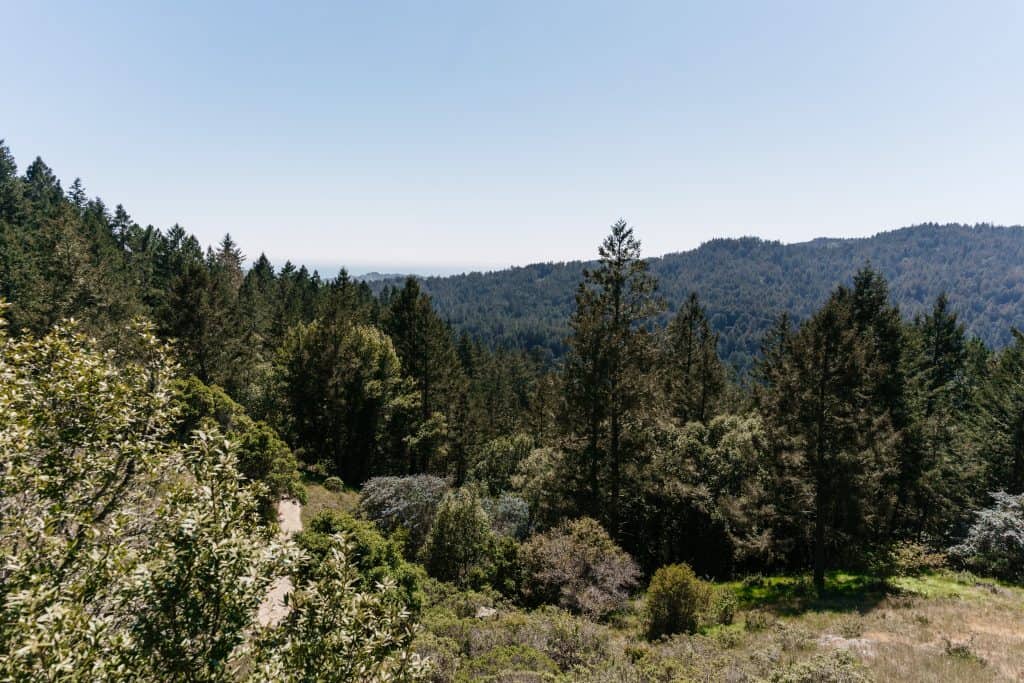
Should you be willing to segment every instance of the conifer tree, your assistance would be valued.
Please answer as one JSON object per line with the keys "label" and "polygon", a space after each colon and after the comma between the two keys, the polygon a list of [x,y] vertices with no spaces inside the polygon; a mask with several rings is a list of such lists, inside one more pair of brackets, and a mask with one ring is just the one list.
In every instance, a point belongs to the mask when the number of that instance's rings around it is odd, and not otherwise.
{"label": "conifer tree", "polygon": [[654,297],[656,282],[647,272],[647,264],[640,257],[640,243],[624,220],[618,220],[599,248],[599,263],[595,270],[586,270],[576,292],[576,308],[571,320],[572,333],[564,374],[567,424],[570,438],[580,444],[578,451],[586,483],[579,495],[593,513],[606,518],[614,533],[618,534],[624,466],[637,454],[628,432],[640,415],[648,390],[646,373],[651,353],[645,322],[660,309]]}
{"label": "conifer tree", "polygon": [[[411,378],[419,394],[420,423],[434,425],[430,432],[440,436],[447,431],[449,419],[453,416],[455,400],[463,390],[464,379],[450,328],[434,311],[430,298],[422,292],[416,278],[408,277],[402,288],[393,294],[383,314],[383,328],[392,340],[401,362],[403,374]],[[410,450],[411,468],[417,472],[428,472],[447,455],[447,438],[419,441],[415,448]]]}
{"label": "conifer tree", "polygon": [[683,423],[694,421],[705,423],[712,417],[725,387],[725,371],[717,353],[718,335],[712,331],[704,308],[699,302],[696,293],[692,293],[685,304],[668,325],[661,348],[661,366],[664,372],[663,386],[672,416]]}

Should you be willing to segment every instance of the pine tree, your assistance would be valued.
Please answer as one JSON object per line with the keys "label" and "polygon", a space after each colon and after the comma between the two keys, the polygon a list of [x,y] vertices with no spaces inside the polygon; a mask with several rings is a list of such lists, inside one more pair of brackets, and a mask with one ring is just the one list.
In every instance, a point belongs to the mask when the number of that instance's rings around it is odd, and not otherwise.
{"label": "pine tree", "polygon": [[990,491],[1004,491],[1011,494],[1024,493],[1024,333],[1013,329],[1014,340],[1013,344],[997,354],[991,367],[989,376],[979,389],[977,397],[977,409],[969,426],[970,440],[978,451],[985,468],[984,486]]}
{"label": "pine tree", "polygon": [[[586,487],[578,494],[592,513],[607,519],[614,533],[618,535],[624,465],[636,455],[627,431],[643,409],[644,398],[648,395],[646,372],[652,354],[645,322],[660,309],[654,297],[656,282],[647,272],[647,263],[640,258],[640,243],[624,220],[620,220],[611,227],[611,232],[599,248],[599,266],[593,270],[586,270],[576,293],[576,308],[570,323],[572,331],[564,374],[567,425],[571,439],[582,442],[579,455],[585,472]],[[603,476],[607,476],[607,493],[602,485]]]}
{"label": "pine tree", "polygon": [[718,335],[712,331],[704,307],[700,305],[696,293],[692,293],[686,303],[668,325],[662,342],[660,364],[663,371],[663,388],[673,417],[683,423],[694,421],[705,423],[714,415],[717,404],[725,388],[725,371],[717,352]]}
{"label": "pine tree", "polygon": [[866,269],[857,275],[853,288],[839,287],[816,314],[791,335],[782,320],[766,349],[759,376],[767,385],[760,393],[760,406],[768,421],[780,469],[776,475],[803,480],[811,531],[807,540],[810,547],[814,582],[819,591],[823,590],[825,570],[836,558],[856,547],[860,552],[874,544],[883,543],[889,535],[900,484],[899,447],[906,423],[904,383],[901,368],[904,344],[897,310],[889,304],[885,282],[876,274]]}
{"label": "pine tree", "polygon": [[[450,327],[437,315],[428,296],[422,292],[416,279],[409,276],[402,288],[393,294],[383,314],[383,327],[393,342],[402,364],[402,373],[411,378],[419,394],[420,420],[423,425],[431,424],[437,427],[427,431],[439,435],[447,431],[449,420],[453,415],[455,399],[464,391],[464,380]],[[411,471],[426,472],[439,465],[447,454],[447,438],[436,440],[430,439],[419,442],[409,453]]]}

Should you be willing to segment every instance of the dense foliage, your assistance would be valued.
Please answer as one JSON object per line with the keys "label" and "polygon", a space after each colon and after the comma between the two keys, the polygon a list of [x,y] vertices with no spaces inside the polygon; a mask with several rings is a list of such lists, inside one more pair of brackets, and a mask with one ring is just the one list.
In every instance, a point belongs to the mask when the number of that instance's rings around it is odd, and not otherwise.
{"label": "dense foliage", "polygon": [[[650,273],[658,279],[669,310],[656,319],[665,324],[675,312],[685,310],[690,293],[696,292],[707,311],[711,330],[719,335],[718,351],[727,365],[749,370],[759,355],[761,340],[778,313],[787,312],[794,320],[806,319],[823,303],[836,283],[849,283],[858,270],[868,264],[890,281],[893,300],[910,316],[926,312],[939,294],[946,292],[969,333],[998,348],[1011,341],[1010,326],[1024,315],[1024,290],[1017,269],[1024,256],[1024,227],[1010,227],[924,224],[855,239],[817,239],[806,243],[788,244],[749,237],[737,239],[712,239],[694,250],[647,259]],[[443,316],[458,329],[493,345],[527,349],[555,358],[566,355],[574,288],[590,262],[538,263],[492,272],[425,278],[422,283]],[[388,287],[388,282],[375,282],[374,288]]]}
{"label": "dense foliage", "polygon": [[[356,573],[344,537],[332,536],[315,571],[300,577],[295,571],[305,560],[292,544],[275,541],[258,513],[263,485],[248,482],[239,472],[235,445],[215,431],[195,431],[186,445],[173,438],[176,414],[173,382],[175,371],[165,348],[146,328],[126,336],[122,352],[105,352],[69,325],[37,339],[10,339],[0,326],[0,551],[0,676],[3,680],[276,681],[323,680],[322,671],[337,672],[332,680],[405,680],[417,675],[421,664],[407,653],[412,634],[404,600],[393,599],[388,577],[382,585],[354,585]],[[287,620],[275,627],[259,628],[256,610],[274,580],[291,572],[298,577]]]}
{"label": "dense foliage", "polygon": [[[1021,581],[1020,498],[1024,489],[1024,336],[1007,326],[1020,300],[1007,260],[1022,255],[1018,229],[925,226],[858,241],[819,241],[790,247],[750,240],[712,242],[694,252],[645,261],[632,227],[615,222],[591,265],[538,266],[485,276],[391,282],[376,291],[341,272],[334,280],[259,257],[250,268],[230,237],[206,251],[181,228],[144,228],[73,186],[68,193],[39,159],[21,176],[0,144],[0,294],[10,301],[0,342],[0,518],[1,678],[24,679],[52,669],[72,680],[107,677],[278,680],[398,680],[419,676],[422,663],[410,653],[415,620],[448,601],[482,623],[508,604],[549,611],[541,647],[510,641],[469,659],[459,676],[487,676],[517,665],[556,676],[593,664],[605,648],[577,626],[628,614],[635,589],[649,576],[646,633],[654,637],[732,621],[734,594],[709,590],[698,576],[721,579],[759,572],[809,573],[801,591],[825,596],[830,573],[841,567],[889,577],[930,571],[946,559],[1013,581]],[[278,498],[304,496],[300,471],[326,496],[359,496],[350,514],[334,510],[315,517],[296,544],[274,536],[266,514]],[[438,618],[428,644],[438,666],[473,649],[461,626]],[[253,620],[268,587],[287,576],[295,583],[282,623],[262,629]],[[846,671],[846,662],[829,658],[811,668]],[[774,666],[784,681],[805,671]]]}
{"label": "dense foliage", "polygon": [[674,564],[661,567],[654,573],[647,591],[644,626],[647,637],[651,639],[682,632],[693,632],[699,624],[699,616],[710,597],[707,587],[698,579],[691,568],[684,564]]}

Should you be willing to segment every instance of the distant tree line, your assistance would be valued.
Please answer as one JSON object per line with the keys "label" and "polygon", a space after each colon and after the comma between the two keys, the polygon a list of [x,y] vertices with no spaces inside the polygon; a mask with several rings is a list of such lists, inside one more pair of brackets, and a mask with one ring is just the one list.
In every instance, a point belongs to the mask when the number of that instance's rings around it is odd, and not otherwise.
{"label": "distant tree line", "polygon": [[[791,245],[749,237],[711,240],[694,250],[647,259],[650,273],[657,278],[667,307],[655,317],[656,324],[665,325],[695,291],[706,308],[709,326],[719,335],[718,351],[728,367],[746,374],[759,357],[761,341],[778,313],[787,312],[795,322],[806,319],[823,304],[836,284],[849,283],[860,268],[869,265],[887,279],[891,296],[906,317],[925,313],[938,295],[945,292],[969,335],[980,338],[993,349],[1012,343],[1010,325],[1024,318],[1024,287],[1019,264],[1024,262],[1024,227],[1009,227],[923,224],[859,239],[821,239]],[[565,263],[541,263],[491,272],[424,278],[421,283],[442,316],[456,328],[489,345],[531,350],[555,360],[563,357],[568,350],[569,319],[574,307],[573,289],[584,269],[594,264],[576,261]],[[375,290],[388,286],[388,282],[373,282]]]}

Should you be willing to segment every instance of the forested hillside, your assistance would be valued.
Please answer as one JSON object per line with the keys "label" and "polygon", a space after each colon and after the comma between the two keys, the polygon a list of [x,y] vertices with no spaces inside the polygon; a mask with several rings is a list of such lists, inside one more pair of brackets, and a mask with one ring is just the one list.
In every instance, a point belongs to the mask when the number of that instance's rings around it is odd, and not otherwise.
{"label": "forested hillside", "polygon": [[[746,370],[758,352],[761,339],[776,315],[783,312],[802,320],[820,306],[836,283],[849,283],[857,270],[869,264],[887,278],[893,299],[907,318],[926,310],[938,294],[945,292],[969,332],[992,346],[1001,347],[1010,341],[1010,327],[1024,320],[1024,228],[927,224],[896,230],[861,239],[822,239],[790,245],[753,238],[711,240],[695,250],[647,259],[670,312],[681,306],[691,292],[696,292],[707,309],[713,329],[720,334],[720,352],[729,364]],[[425,278],[422,283],[440,311],[455,327],[490,343],[528,349],[539,348],[555,356],[564,355],[574,286],[586,264],[581,262],[535,264],[496,272]]]}
{"label": "forested hillside", "polygon": [[[39,158],[22,173],[0,143],[0,556],[0,681],[183,680],[227,682],[381,681],[728,681],[1015,680],[1024,674],[1019,629],[1024,562],[1024,335],[1011,329],[1021,286],[1015,275],[1020,229],[921,227],[857,241],[823,241],[789,247],[752,240],[714,241],[692,253],[645,261],[638,236],[623,219],[612,225],[589,265],[541,266],[427,282],[454,320],[463,309],[464,330],[454,329],[415,277],[374,290],[343,272],[330,280],[288,263],[278,270],[261,255],[250,269],[230,236],[206,250],[182,228],[142,227],[121,207],[88,198],[79,180],[66,189]],[[274,533],[272,507],[283,499],[309,501],[307,527],[294,538]],[[289,597],[274,621],[256,619],[266,597],[283,590]],[[720,353],[724,345],[750,373],[739,382]],[[967,332],[957,301],[983,337],[1006,343],[998,349]],[[521,348],[548,344],[561,363]],[[504,316],[484,318],[496,301],[511,301]],[[534,340],[513,325],[539,329]]]}

